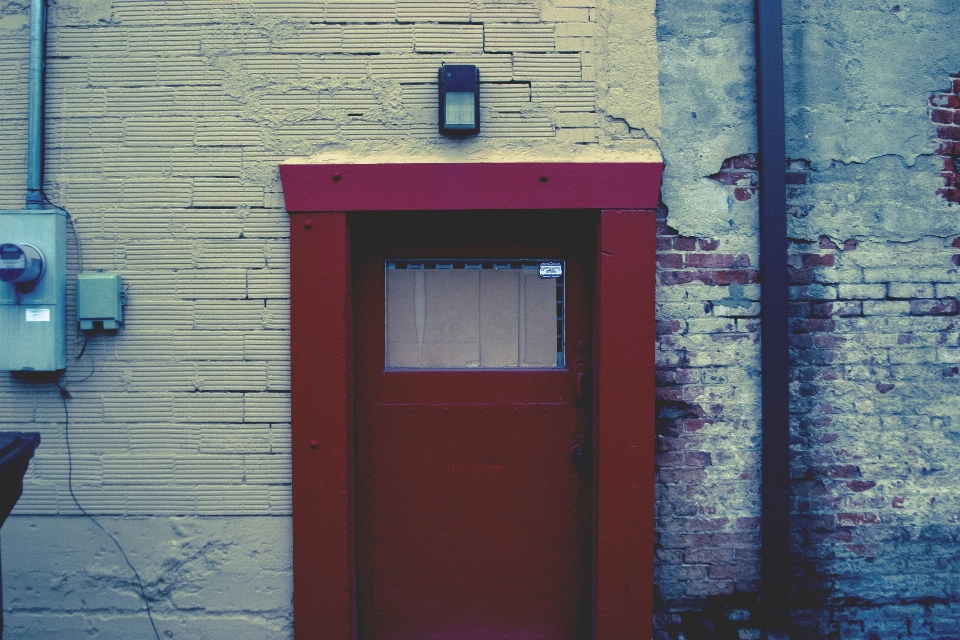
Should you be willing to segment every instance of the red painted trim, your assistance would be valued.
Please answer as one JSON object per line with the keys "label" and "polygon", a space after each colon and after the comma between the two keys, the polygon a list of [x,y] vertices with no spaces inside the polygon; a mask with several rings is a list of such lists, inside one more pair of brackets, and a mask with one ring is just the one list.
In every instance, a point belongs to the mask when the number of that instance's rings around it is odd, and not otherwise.
{"label": "red painted trim", "polygon": [[295,636],[302,638],[354,638],[354,542],[352,502],[353,466],[353,411],[350,385],[352,373],[351,336],[351,310],[348,225],[345,214],[291,215],[291,315],[293,522]]}
{"label": "red painted trim", "polygon": [[655,286],[655,213],[651,211],[601,211],[598,254],[597,399],[597,494],[596,639],[651,638],[653,609],[654,502]]}
{"label": "red painted trim", "polygon": [[[294,630],[298,637],[351,640],[356,636],[354,575],[352,344],[349,230],[346,214],[316,211],[528,209],[609,209],[601,212],[597,283],[597,494],[596,639],[649,638],[652,632],[654,444],[654,306],[655,212],[622,210],[656,207],[662,164],[532,164],[280,165],[287,207],[291,214],[291,325],[294,578]],[[331,189],[332,173],[339,173],[346,189]]]}
{"label": "red painted trim", "polygon": [[657,205],[663,163],[559,163],[494,163],[328,164],[281,164],[280,171],[286,206],[288,212],[319,211],[514,209],[654,209]]}

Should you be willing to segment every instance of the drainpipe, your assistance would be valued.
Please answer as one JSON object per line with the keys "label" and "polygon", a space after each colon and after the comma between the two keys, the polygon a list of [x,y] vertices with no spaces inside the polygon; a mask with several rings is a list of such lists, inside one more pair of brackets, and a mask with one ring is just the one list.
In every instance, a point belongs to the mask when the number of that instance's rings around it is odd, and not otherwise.
{"label": "drainpipe", "polygon": [[28,132],[26,209],[43,208],[44,197],[42,191],[43,177],[44,135],[44,78],[46,22],[46,0],[32,0],[31,9],[31,22],[29,64]]}
{"label": "drainpipe", "polygon": [[754,0],[756,45],[760,235],[761,313],[761,391],[762,395],[761,504],[761,604],[765,617],[764,627],[768,638],[786,638],[789,619],[789,519],[790,507],[789,484],[789,385],[788,303],[786,203],[786,165],[782,19],[781,0]]}

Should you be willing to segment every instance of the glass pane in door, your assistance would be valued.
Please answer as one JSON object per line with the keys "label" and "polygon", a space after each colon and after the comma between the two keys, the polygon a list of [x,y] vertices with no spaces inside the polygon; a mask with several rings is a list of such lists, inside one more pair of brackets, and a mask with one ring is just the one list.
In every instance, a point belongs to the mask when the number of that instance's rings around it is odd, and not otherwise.
{"label": "glass pane in door", "polygon": [[563,262],[542,260],[486,260],[464,261],[420,260],[386,260],[385,265],[386,307],[385,311],[386,367],[422,369],[521,368],[555,368],[563,366]]}

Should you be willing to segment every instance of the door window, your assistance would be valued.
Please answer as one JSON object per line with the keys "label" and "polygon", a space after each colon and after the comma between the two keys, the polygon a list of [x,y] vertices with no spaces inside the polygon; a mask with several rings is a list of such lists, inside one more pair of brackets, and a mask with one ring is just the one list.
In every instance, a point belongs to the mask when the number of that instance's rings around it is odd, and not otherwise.
{"label": "door window", "polygon": [[564,264],[562,260],[468,260],[462,261],[389,259],[385,261],[385,365],[387,369],[563,368],[564,340]]}

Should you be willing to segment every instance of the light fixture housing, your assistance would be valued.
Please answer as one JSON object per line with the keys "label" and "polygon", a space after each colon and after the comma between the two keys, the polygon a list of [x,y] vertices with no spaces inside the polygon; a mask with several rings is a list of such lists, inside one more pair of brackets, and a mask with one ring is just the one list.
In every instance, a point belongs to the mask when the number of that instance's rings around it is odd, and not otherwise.
{"label": "light fixture housing", "polygon": [[479,69],[474,65],[442,65],[439,70],[439,132],[444,135],[461,137],[478,134],[480,125],[479,106]]}

